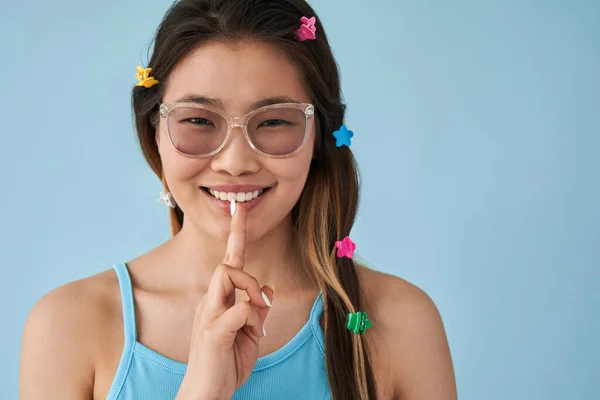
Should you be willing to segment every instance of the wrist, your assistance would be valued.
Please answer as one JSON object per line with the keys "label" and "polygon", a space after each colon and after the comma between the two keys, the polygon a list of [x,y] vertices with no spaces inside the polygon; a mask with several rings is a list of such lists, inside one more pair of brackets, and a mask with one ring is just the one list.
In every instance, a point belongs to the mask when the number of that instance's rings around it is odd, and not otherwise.
{"label": "wrist", "polygon": [[198,387],[192,387],[185,384],[185,378],[181,385],[178,393],[174,400],[231,400],[232,396],[228,396],[223,394],[219,394],[211,393],[208,391]]}

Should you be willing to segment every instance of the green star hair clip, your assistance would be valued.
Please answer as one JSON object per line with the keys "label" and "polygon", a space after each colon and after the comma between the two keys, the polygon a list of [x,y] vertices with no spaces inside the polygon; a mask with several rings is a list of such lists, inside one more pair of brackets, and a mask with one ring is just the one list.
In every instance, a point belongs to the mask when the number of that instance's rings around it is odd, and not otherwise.
{"label": "green star hair clip", "polygon": [[368,316],[366,312],[362,312],[358,312],[353,314],[348,312],[348,321],[346,326],[348,330],[352,331],[356,334],[364,334],[366,330],[372,327],[372,322],[368,320]]}

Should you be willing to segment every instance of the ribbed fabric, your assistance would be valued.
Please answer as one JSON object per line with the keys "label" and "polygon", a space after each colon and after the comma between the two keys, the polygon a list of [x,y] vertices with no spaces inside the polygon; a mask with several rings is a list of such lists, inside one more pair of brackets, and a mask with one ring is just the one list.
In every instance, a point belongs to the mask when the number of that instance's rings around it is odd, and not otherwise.
{"label": "ribbed fabric", "polygon": [[[320,400],[332,399],[325,370],[324,347],[324,339],[319,320],[323,310],[322,297],[319,293],[312,307],[308,321],[292,340],[275,352],[258,359],[251,375],[244,385],[235,392],[233,400],[255,400],[274,399],[297,400],[303,399]],[[168,358],[145,346],[137,341],[135,314],[131,281],[125,262],[114,265],[120,287],[123,310],[125,342],[123,352],[107,400],[174,400],[186,371],[187,365]]]}

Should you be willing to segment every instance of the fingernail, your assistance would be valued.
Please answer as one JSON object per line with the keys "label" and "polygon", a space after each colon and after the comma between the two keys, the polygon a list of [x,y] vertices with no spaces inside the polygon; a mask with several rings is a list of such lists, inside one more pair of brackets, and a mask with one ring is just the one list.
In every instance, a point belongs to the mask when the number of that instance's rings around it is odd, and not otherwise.
{"label": "fingernail", "polygon": [[266,336],[266,332],[264,328],[264,327],[263,325],[262,332],[263,330],[263,335]]}
{"label": "fingernail", "polygon": [[275,285],[272,283],[266,283],[265,286],[269,287],[273,293],[274,296],[275,289]]}
{"label": "fingernail", "polygon": [[261,291],[262,297],[265,303],[268,307],[271,307],[271,303],[269,299],[265,293]]}
{"label": "fingernail", "polygon": [[235,216],[234,215],[236,211],[236,207],[237,209],[236,203],[234,199],[231,199],[230,202],[230,210],[231,216]]}

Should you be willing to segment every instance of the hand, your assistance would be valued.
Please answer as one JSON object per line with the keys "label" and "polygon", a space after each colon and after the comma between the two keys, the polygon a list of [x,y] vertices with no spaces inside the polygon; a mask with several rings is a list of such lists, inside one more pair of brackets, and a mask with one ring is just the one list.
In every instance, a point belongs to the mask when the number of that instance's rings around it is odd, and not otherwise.
{"label": "hand", "polygon": [[[176,399],[231,399],[235,390],[249,378],[258,358],[259,341],[264,335],[263,324],[268,314],[273,296],[272,290],[268,286],[261,287],[256,279],[243,270],[246,238],[246,212],[242,204],[238,203],[233,217],[224,260],[216,269],[211,279],[207,292],[198,305],[195,316],[187,370]],[[235,303],[235,289],[245,290],[251,300]],[[268,299],[268,303],[263,296],[263,292]]]}

